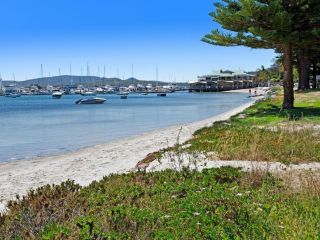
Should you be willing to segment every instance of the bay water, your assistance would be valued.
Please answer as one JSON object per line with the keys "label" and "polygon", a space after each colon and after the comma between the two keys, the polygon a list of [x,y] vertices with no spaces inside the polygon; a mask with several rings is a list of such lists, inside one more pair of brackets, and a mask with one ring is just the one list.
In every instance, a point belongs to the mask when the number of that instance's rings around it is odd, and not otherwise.
{"label": "bay water", "polygon": [[228,111],[250,101],[247,94],[237,93],[194,93],[180,92],[167,94],[167,97],[158,97],[155,93],[145,96],[138,94],[130,94],[128,99],[122,99],[116,95],[98,95],[107,99],[107,103],[100,105],[76,105],[75,102],[82,97],[78,95],[65,95],[60,99],[54,99],[50,96],[23,96],[19,98],[12,98],[0,97],[0,162],[27,159],[42,156],[54,155],[71,151],[143,133],[149,131],[200,120]]}

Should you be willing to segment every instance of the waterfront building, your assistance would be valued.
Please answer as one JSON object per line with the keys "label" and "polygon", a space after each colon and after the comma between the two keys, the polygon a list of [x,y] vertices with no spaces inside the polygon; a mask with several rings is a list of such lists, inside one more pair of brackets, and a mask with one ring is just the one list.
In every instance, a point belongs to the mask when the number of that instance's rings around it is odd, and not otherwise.
{"label": "waterfront building", "polygon": [[208,75],[199,76],[197,81],[190,82],[189,87],[190,91],[199,92],[208,92],[223,91],[237,89],[247,88],[251,88],[255,86],[256,75],[252,73],[248,73],[241,71],[231,71],[227,70],[225,71],[221,70]]}
{"label": "waterfront building", "polygon": [[4,95],[4,90],[2,82],[2,78],[0,76],[0,96]]}

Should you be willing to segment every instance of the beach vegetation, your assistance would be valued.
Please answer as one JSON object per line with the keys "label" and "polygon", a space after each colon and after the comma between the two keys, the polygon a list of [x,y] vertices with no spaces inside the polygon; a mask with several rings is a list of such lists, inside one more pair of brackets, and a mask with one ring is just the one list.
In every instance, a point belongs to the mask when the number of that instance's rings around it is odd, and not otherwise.
{"label": "beach vegetation", "polygon": [[303,188],[294,190],[287,186],[291,182],[266,172],[257,171],[245,174],[238,169],[227,167],[219,169],[209,169],[202,172],[185,169],[181,171],[167,170],[162,172],[146,173],[141,172],[124,175],[112,175],[98,182],[93,182],[89,187],[80,187],[71,181],[58,186],[47,186],[31,192],[26,196],[10,203],[8,214],[1,216],[0,239],[258,239],[262,238],[291,239],[315,239],[320,236],[319,220],[320,216],[319,185],[308,181],[300,183]]}
{"label": "beach vegetation", "polygon": [[320,156],[320,91],[296,92],[296,108],[289,110],[284,110],[281,106],[282,94],[281,90],[277,90],[278,92],[275,96],[266,100],[257,103],[240,114],[233,117],[230,120],[216,123],[211,127],[202,129],[195,133],[194,138],[187,142],[192,145],[188,149],[191,153],[192,151],[209,152],[215,152],[219,159],[226,160],[243,160],[281,162],[287,164],[293,164],[311,162],[320,162]]}

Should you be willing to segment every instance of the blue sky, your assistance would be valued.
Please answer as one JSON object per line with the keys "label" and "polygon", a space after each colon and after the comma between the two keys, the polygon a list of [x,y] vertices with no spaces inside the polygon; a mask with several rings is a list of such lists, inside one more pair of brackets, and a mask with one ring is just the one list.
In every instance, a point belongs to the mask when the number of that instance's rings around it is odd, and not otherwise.
{"label": "blue sky", "polygon": [[228,48],[212,46],[200,41],[203,36],[216,26],[208,15],[213,9],[213,1],[209,0],[106,0],[0,0],[1,11],[0,18],[0,72],[3,79],[12,79],[14,73],[17,80],[24,80],[40,76],[40,65],[43,64],[44,76],[57,75],[59,67],[62,74],[69,74],[70,63],[72,67],[72,74],[81,74],[81,67],[85,75],[87,61],[92,75],[103,75],[103,66],[106,65],[106,77],[115,77],[119,74],[121,78],[131,77],[131,65],[134,64],[134,76],[140,79],[155,79],[157,64],[159,69],[159,79],[165,81],[187,81],[195,79],[199,75],[208,73],[213,70],[226,69],[235,69],[254,70],[262,65],[269,66],[274,58],[273,50],[252,50],[244,47]]}

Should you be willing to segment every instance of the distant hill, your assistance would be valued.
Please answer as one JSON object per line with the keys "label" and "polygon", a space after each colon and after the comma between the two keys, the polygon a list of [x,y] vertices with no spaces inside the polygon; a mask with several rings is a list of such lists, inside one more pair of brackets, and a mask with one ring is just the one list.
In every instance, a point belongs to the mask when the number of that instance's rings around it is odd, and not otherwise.
{"label": "distant hill", "polygon": [[[158,82],[151,80],[139,80],[135,78],[131,78],[124,80],[117,78],[102,78],[94,76],[76,76],[65,75],[59,76],[48,77],[33,79],[22,81],[16,81],[17,87],[27,87],[34,84],[42,86],[53,85],[51,86],[72,85],[95,86],[102,86],[106,85],[119,86],[117,87],[123,86],[125,87],[131,84],[144,84],[142,85],[151,84],[155,85],[157,84],[160,86],[169,84],[166,82],[158,81]],[[12,81],[3,81],[3,86],[9,85],[15,83]],[[187,85],[187,83],[177,83],[178,86],[183,86]]]}

